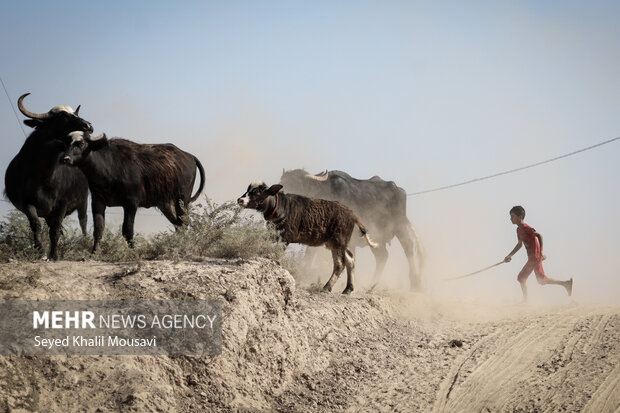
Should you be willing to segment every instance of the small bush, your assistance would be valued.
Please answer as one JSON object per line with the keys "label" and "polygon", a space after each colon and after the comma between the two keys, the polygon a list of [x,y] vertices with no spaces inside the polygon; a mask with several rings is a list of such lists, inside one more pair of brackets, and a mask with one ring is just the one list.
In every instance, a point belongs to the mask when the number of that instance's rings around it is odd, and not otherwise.
{"label": "small bush", "polygon": [[[42,257],[43,253],[34,248],[34,238],[28,221],[25,215],[19,211],[15,210],[10,210],[5,221],[0,222],[0,260],[4,262],[11,260],[29,261],[36,260]],[[45,251],[49,250],[49,238],[47,225],[42,221],[42,243]]]}
{"label": "small bush", "polygon": [[[134,247],[130,249],[119,228],[114,232],[106,230],[95,254],[91,254],[93,239],[91,235],[83,236],[74,220],[66,220],[63,226],[63,234],[58,246],[59,258],[66,260],[80,260],[91,259],[105,261],[133,261],[159,259],[179,260],[200,257],[233,258],[249,258],[259,256],[278,260],[283,257],[285,246],[278,241],[276,231],[262,220],[240,215],[242,209],[234,203],[216,204],[205,198],[207,203],[191,205],[187,210],[184,226],[175,231],[164,231],[148,237],[137,234],[134,238]],[[0,223],[0,261],[5,262],[9,260],[31,261],[39,259],[44,254],[34,249],[32,234],[27,219],[21,212],[14,210],[8,214],[6,221]],[[42,224],[43,249],[48,252],[49,246],[48,227]]]}

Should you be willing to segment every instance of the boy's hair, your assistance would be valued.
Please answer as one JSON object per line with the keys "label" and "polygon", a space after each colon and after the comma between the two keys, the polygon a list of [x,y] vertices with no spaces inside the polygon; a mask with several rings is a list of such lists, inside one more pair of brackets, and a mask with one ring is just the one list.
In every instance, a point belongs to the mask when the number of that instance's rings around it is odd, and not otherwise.
{"label": "boy's hair", "polygon": [[514,206],[510,211],[511,214],[514,214],[513,213],[517,216],[523,218],[525,217],[525,209],[521,206]]}

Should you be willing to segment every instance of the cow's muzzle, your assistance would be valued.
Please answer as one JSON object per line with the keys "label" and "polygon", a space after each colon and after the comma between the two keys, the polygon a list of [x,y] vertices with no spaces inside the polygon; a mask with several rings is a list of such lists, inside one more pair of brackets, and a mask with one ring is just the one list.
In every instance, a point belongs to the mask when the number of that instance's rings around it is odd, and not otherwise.
{"label": "cow's muzzle", "polygon": [[68,156],[65,156],[64,158],[63,156],[62,163],[68,165],[72,165],[73,163],[72,159]]}
{"label": "cow's muzzle", "polygon": [[239,205],[245,208],[245,206],[246,208],[248,203],[247,200],[243,197],[241,197],[237,199],[238,206]]}

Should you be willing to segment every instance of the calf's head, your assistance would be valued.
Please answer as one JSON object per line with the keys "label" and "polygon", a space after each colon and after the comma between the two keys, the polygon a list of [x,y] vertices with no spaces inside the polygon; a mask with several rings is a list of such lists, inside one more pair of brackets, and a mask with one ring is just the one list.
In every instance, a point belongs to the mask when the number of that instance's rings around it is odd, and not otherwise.
{"label": "calf's head", "polygon": [[80,117],[79,114],[80,105],[75,111],[69,106],[55,106],[46,113],[37,113],[31,112],[24,107],[23,102],[24,98],[30,94],[26,93],[18,99],[18,107],[22,114],[28,118],[23,122],[28,126],[38,129],[44,129],[50,132],[53,138],[61,139],[63,136],[72,131],[92,132],[93,130],[91,123]]}
{"label": "calf's head", "polygon": [[283,187],[282,185],[276,184],[269,187],[263,182],[254,182],[249,185],[245,193],[237,199],[237,203],[245,208],[250,208],[259,211],[264,211],[264,210],[269,198],[278,193]]}
{"label": "calf's head", "polygon": [[81,131],[72,131],[64,139],[65,150],[62,158],[62,162],[69,165],[78,165],[84,161],[92,151],[95,151],[100,149],[108,144],[107,137],[105,134],[95,137],[91,137],[89,133]]}

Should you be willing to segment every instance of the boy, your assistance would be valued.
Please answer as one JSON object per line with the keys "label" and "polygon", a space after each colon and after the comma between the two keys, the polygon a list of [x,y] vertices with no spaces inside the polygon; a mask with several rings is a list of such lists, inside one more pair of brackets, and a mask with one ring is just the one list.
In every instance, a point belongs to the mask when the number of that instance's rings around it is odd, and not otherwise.
{"label": "boy", "polygon": [[515,206],[510,211],[510,216],[511,222],[517,226],[517,232],[518,242],[514,249],[505,257],[504,262],[510,262],[514,254],[525,244],[528,260],[523,268],[520,272],[517,278],[521,286],[523,297],[523,301],[527,301],[527,290],[526,281],[533,270],[539,284],[544,285],[550,284],[563,286],[570,297],[572,293],[573,279],[565,281],[559,281],[546,276],[541,262],[547,257],[543,254],[543,239],[541,234],[524,222],[525,212],[523,206]]}

